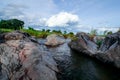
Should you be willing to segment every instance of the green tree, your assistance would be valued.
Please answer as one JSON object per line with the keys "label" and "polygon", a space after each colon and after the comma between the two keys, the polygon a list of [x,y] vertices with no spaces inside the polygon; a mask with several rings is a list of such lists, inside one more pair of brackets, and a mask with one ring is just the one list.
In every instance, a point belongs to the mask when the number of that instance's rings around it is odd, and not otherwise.
{"label": "green tree", "polygon": [[42,32],[45,32],[45,29],[42,29]]}
{"label": "green tree", "polygon": [[112,34],[112,31],[110,31],[106,33],[108,34],[106,35],[111,34]]}
{"label": "green tree", "polygon": [[103,33],[103,35],[107,35],[108,30],[105,30]]}
{"label": "green tree", "polygon": [[119,28],[117,32],[120,32],[120,28]]}
{"label": "green tree", "polygon": [[50,32],[50,29],[49,29],[47,30],[46,31],[46,32]]}
{"label": "green tree", "polygon": [[10,19],[8,20],[1,20],[0,23],[0,28],[10,29],[19,30],[23,28],[24,26],[24,22],[20,20],[16,19]]}
{"label": "green tree", "polygon": [[34,32],[35,29],[31,27],[28,27],[29,30],[33,30]]}
{"label": "green tree", "polygon": [[67,31],[64,31],[64,34],[67,34]]}
{"label": "green tree", "polygon": [[74,35],[74,33],[73,32],[69,32],[70,35]]}
{"label": "green tree", "polygon": [[92,29],[90,33],[90,34],[95,36],[96,34],[97,36],[97,30],[96,29]]}

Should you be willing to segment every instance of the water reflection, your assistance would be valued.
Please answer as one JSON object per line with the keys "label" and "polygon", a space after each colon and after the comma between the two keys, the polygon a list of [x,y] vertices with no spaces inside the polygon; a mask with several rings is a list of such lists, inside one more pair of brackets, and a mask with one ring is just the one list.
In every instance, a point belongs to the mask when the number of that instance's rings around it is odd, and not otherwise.
{"label": "water reflection", "polygon": [[[81,55],[80,54],[80,53],[73,51],[71,51],[67,44],[69,42],[67,41],[66,43],[57,47],[46,47],[43,45],[40,45],[44,47],[45,48],[42,50],[46,50],[50,52],[54,55],[55,53],[55,56],[60,56],[56,58],[60,58],[60,60],[66,60],[66,61],[67,62],[63,62],[62,65],[60,63],[60,66],[64,67],[62,74],[62,78],[59,78],[59,80],[120,80],[120,70],[115,69],[109,66],[107,66],[103,64],[98,61],[92,59],[88,57]],[[39,42],[42,42],[40,43],[44,44],[45,40],[39,40]],[[69,58],[66,57],[66,56],[71,57]],[[69,59],[67,60],[65,59]]]}
{"label": "water reflection", "polygon": [[92,59],[88,57],[81,55],[79,55],[79,53],[73,51],[71,52],[72,56],[72,63],[73,63],[72,65],[73,69],[71,71],[71,75],[72,73],[73,80],[120,80],[120,72],[115,69],[111,68],[113,67],[107,68],[109,67],[99,62],[95,61]]}

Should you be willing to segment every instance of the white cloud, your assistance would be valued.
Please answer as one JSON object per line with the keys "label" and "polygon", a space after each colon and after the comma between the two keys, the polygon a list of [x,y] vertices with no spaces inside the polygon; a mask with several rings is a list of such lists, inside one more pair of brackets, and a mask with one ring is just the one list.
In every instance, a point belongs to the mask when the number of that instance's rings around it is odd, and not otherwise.
{"label": "white cloud", "polygon": [[103,32],[107,30],[107,31],[111,31],[114,32],[118,31],[119,27],[100,27],[95,29],[99,31],[99,32]]}
{"label": "white cloud", "polygon": [[75,25],[79,22],[79,17],[76,15],[70,13],[64,12],[59,12],[61,13],[51,16],[48,20],[47,19],[46,26],[51,27],[57,27],[55,26],[60,27],[64,27],[68,26]]}
{"label": "white cloud", "polygon": [[7,19],[16,18],[20,19],[24,17],[24,11],[23,13],[24,9],[28,8],[23,5],[9,4],[1,10],[0,11],[0,19]]}

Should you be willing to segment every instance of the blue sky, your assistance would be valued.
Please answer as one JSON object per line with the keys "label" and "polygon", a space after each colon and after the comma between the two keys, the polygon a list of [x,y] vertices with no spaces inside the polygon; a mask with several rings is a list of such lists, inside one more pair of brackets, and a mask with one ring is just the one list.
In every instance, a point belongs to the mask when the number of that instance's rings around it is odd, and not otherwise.
{"label": "blue sky", "polygon": [[28,26],[33,25],[38,25],[34,27],[38,29],[44,28],[57,29],[61,29],[71,31],[75,31],[73,32],[79,31],[83,31],[87,32],[91,30],[92,28],[97,29],[100,31],[109,30],[116,31],[120,26],[120,0],[0,0],[0,19],[6,19],[17,18],[25,21],[26,24],[24,25]]}

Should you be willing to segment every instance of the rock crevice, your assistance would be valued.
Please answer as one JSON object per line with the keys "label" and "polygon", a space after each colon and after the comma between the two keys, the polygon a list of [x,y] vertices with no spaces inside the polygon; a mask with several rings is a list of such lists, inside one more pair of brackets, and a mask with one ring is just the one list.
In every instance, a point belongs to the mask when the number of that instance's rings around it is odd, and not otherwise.
{"label": "rock crevice", "polygon": [[0,43],[0,74],[0,80],[57,80],[56,73],[57,71],[58,73],[57,65],[53,58],[50,54],[49,52],[43,51],[40,50],[40,47],[37,41],[29,35],[29,34],[17,31],[11,33],[7,33],[0,35],[1,40]]}
{"label": "rock crevice", "polygon": [[105,63],[107,63],[111,64],[116,67],[119,68],[120,68],[120,32],[119,32],[106,36],[102,43],[102,44],[99,49],[97,49],[97,45],[91,40],[90,39],[88,35],[84,33],[78,33],[76,34],[77,40],[71,41],[69,44],[70,48],[79,52],[83,54],[90,55],[88,56],[94,57],[99,60]]}

